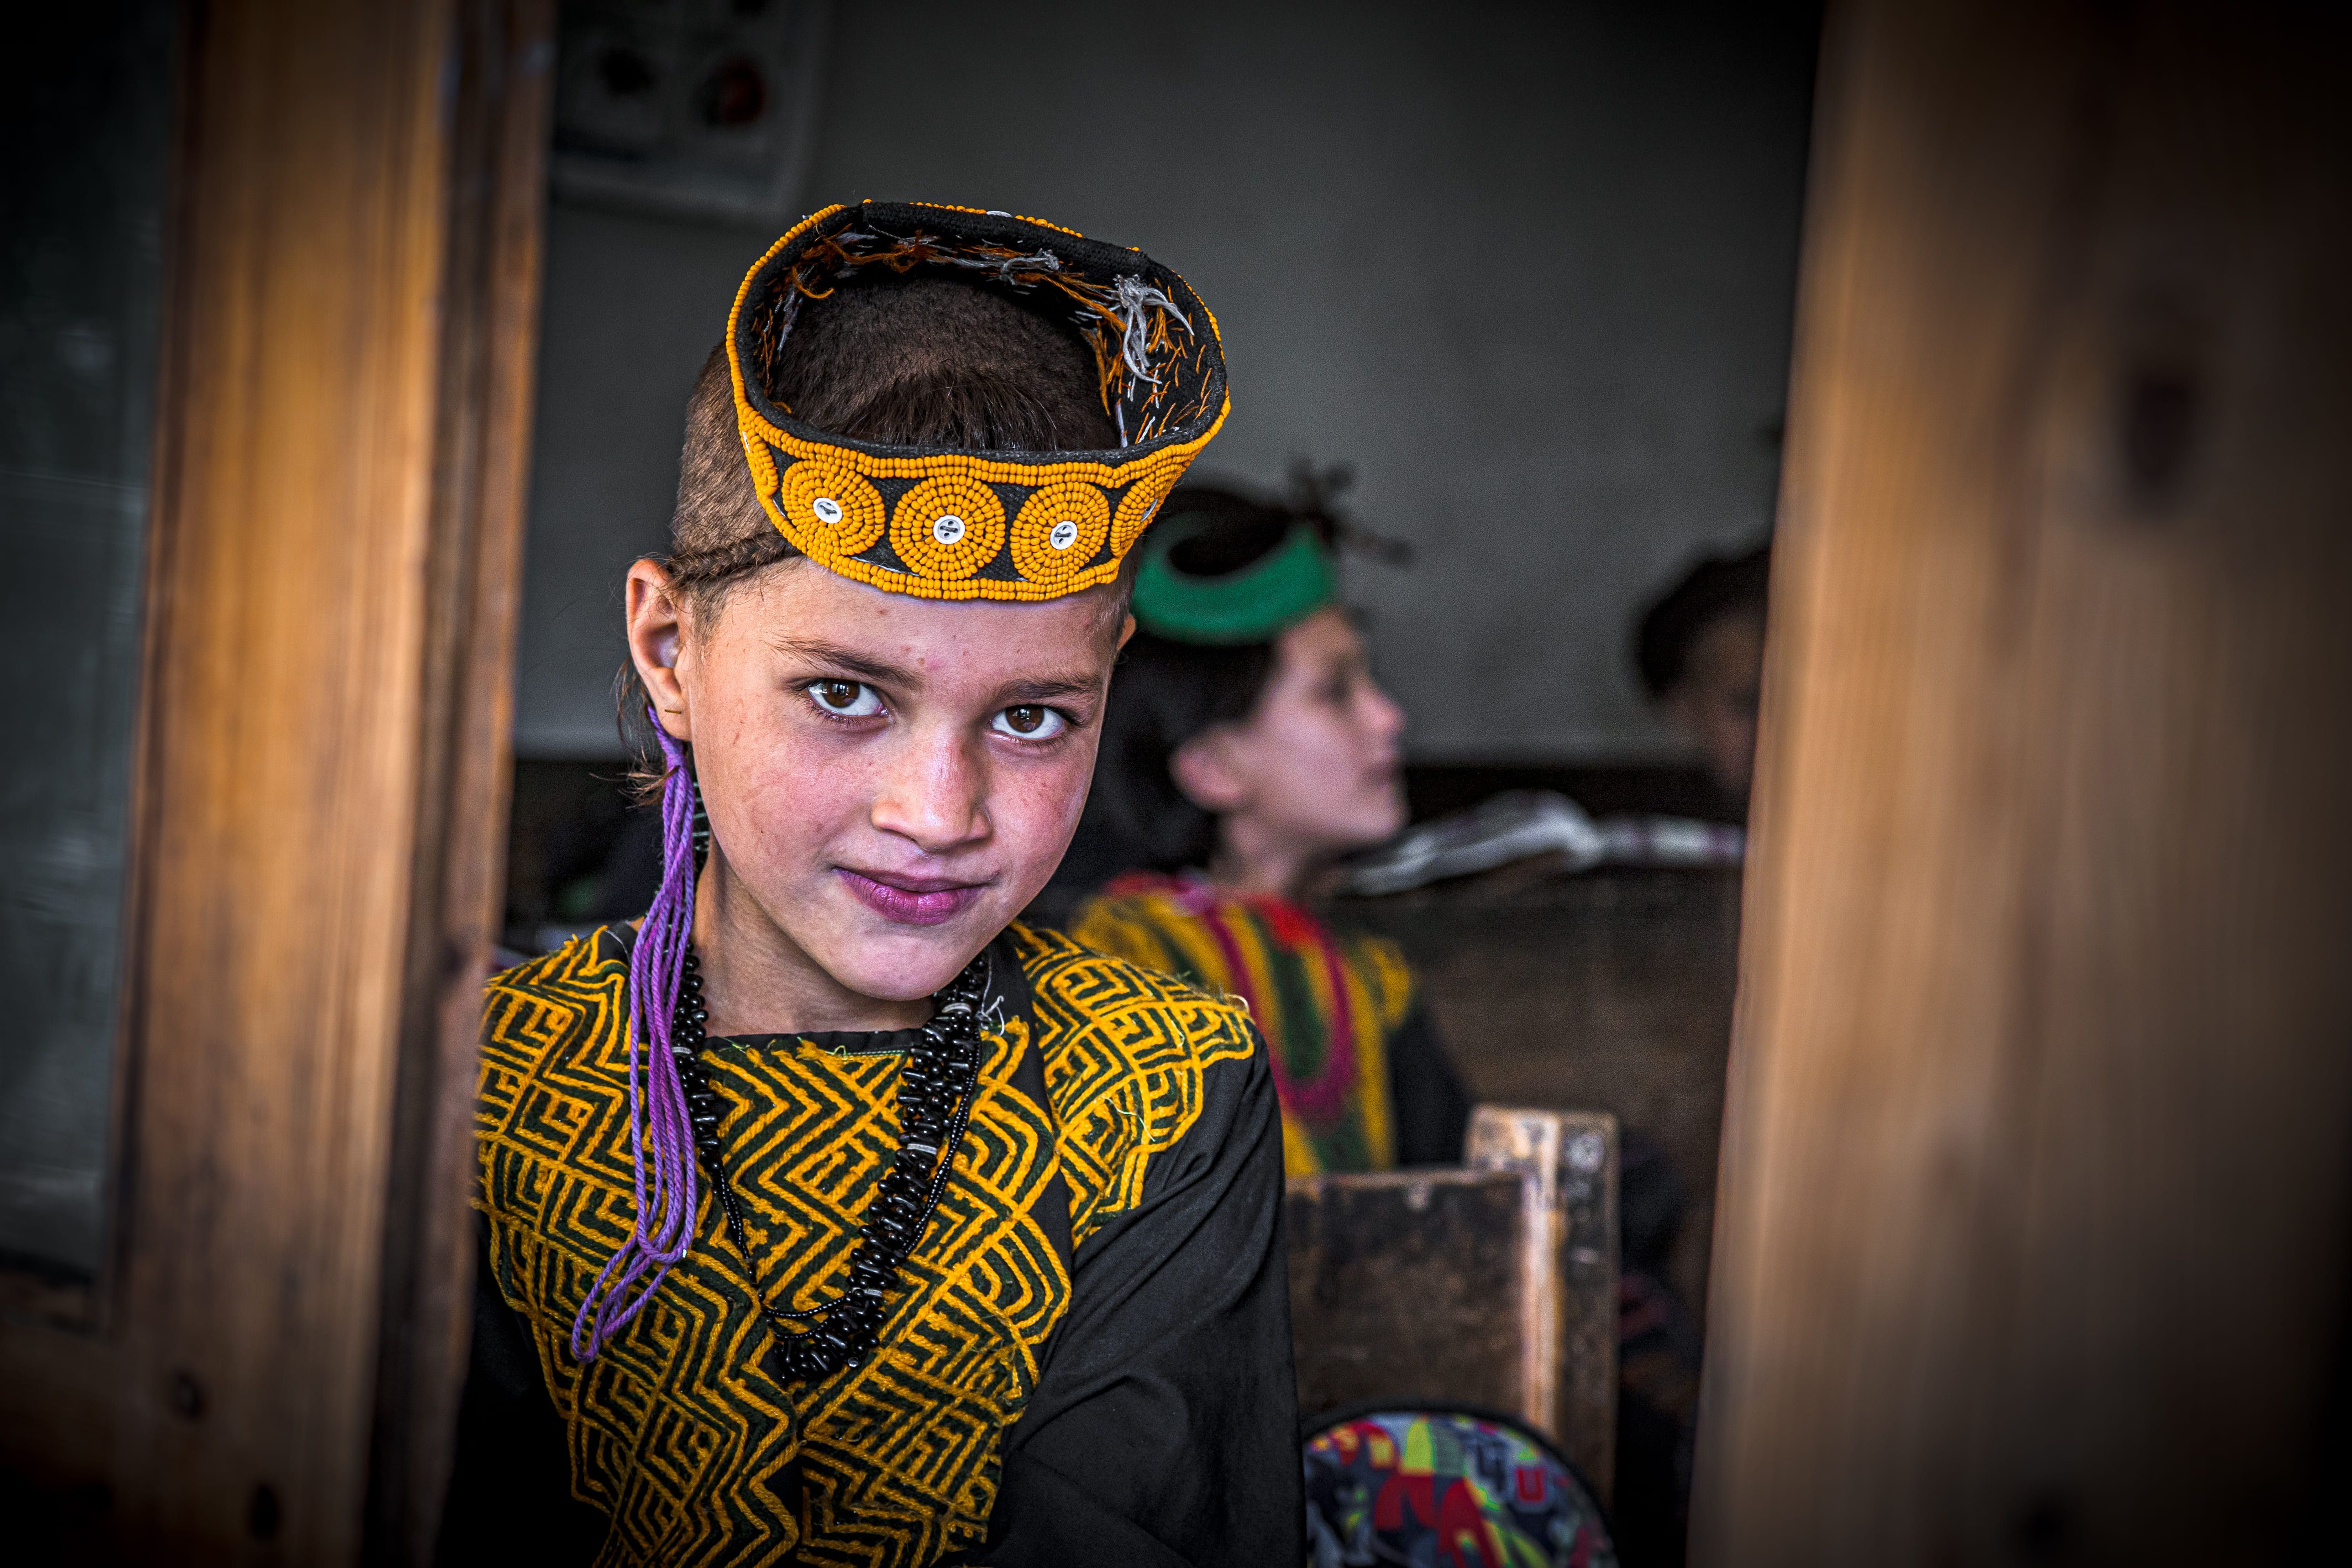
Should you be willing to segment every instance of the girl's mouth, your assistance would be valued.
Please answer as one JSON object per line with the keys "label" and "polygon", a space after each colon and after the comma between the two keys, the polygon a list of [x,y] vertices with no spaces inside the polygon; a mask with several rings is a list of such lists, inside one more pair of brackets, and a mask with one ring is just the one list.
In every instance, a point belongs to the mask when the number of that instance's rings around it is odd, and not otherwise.
{"label": "girl's mouth", "polygon": [[919,925],[933,925],[945,923],[971,905],[984,890],[984,884],[958,883],[949,880],[874,875],[835,866],[835,873],[853,894],[871,909],[894,923]]}

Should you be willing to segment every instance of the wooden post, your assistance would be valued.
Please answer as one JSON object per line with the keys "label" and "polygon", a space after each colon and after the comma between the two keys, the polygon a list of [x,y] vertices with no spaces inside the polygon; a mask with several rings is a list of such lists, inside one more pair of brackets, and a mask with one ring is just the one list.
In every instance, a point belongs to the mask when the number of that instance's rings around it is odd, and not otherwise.
{"label": "wooden post", "polygon": [[1551,1409],[1540,1424],[1576,1464],[1604,1508],[1613,1501],[1618,1366],[1619,1201],[1618,1183],[1619,1126],[1613,1114],[1482,1105],[1476,1106],[1465,1143],[1465,1164],[1474,1170],[1513,1170],[1535,1176],[1544,1213],[1549,1217],[1550,1266],[1542,1271],[1546,1297],[1537,1309],[1557,1319],[1558,1333],[1528,1336],[1529,1348],[1556,1357],[1556,1363],[1529,1370],[1528,1385],[1548,1391]]}
{"label": "wooden post", "polygon": [[2272,1563],[2292,1555],[2342,1352],[2352,1209],[2352,177],[2351,38],[2328,7],[1859,0],[1832,9],[1823,58],[1723,1174],[1697,1479],[1696,1560],[1711,1565]]}
{"label": "wooden post", "polygon": [[436,440],[434,551],[428,575],[420,797],[393,1137],[365,1544],[370,1563],[426,1562],[434,1546],[471,1340],[473,1108],[483,981],[499,929],[511,772],[512,664],[520,603],[555,40],[554,0],[462,0],[457,8],[457,68]]}
{"label": "wooden post", "polygon": [[0,1367],[11,1382],[0,1457],[58,1505],[56,1518],[19,1520],[35,1542],[71,1533],[75,1556],[122,1562],[424,1562],[429,1554],[465,1358],[469,1253],[463,1211],[476,1008],[496,924],[552,32],[550,0],[215,0],[189,9],[169,243],[122,1077],[109,1261],[79,1322],[0,1322]]}

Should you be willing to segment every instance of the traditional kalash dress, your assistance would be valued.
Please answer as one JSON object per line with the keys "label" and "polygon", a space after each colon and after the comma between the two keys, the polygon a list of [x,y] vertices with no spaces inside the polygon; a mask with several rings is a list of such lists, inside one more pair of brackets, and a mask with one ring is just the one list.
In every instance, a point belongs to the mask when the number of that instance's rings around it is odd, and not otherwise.
{"label": "traditional kalash dress", "polygon": [[1137,871],[1116,879],[1077,912],[1070,933],[1082,944],[1243,1001],[1266,1040],[1280,1101],[1286,1173],[1294,1176],[1458,1162],[1469,1104],[1420,1002],[1411,968],[1394,944],[1374,936],[1334,932],[1303,905],[1281,898],[1225,893],[1199,873],[1167,875]]}
{"label": "traditional kalash dress", "polygon": [[[1303,1507],[1282,1249],[1276,1096],[1261,1040],[1238,1005],[1043,931],[1008,928],[935,998],[931,1022],[908,1031],[706,1039],[689,933],[698,841],[688,759],[668,740],[664,893],[637,929],[614,925],[495,978],[486,1005],[477,1135],[481,1250],[474,1349],[442,1560],[510,1564],[1241,1564],[1301,1561]],[[887,590],[940,597],[1045,599],[1106,581],[1226,406],[1213,325],[1182,281],[1145,257],[1043,225],[954,208],[829,207],[792,232],[746,278],[730,332],[740,423],[760,497],[786,538],[824,566]],[[1127,446],[1107,454],[930,455],[870,449],[803,426],[761,393],[764,358],[821,282],[873,261],[1068,297],[1095,343]]]}

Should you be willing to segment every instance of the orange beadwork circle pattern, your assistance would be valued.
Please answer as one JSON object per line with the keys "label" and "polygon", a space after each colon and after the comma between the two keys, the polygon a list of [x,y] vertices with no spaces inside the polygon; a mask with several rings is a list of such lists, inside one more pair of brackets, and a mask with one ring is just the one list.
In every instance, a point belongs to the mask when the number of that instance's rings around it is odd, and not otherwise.
{"label": "orange beadwork circle pattern", "polygon": [[941,475],[920,481],[901,497],[892,514],[889,531],[893,549],[914,571],[923,577],[950,581],[969,578],[998,555],[1005,544],[1006,520],[1003,505],[988,484],[965,476]]}
{"label": "orange beadwork circle pattern", "polygon": [[1046,584],[1060,583],[1095,559],[1110,530],[1110,503],[1097,486],[1080,480],[1062,480],[1040,487],[1024,503],[1011,527],[1011,549],[1015,565],[1028,580]]}
{"label": "orange beadwork circle pattern", "polygon": [[781,508],[800,537],[793,541],[806,553],[821,560],[833,560],[867,549],[880,538],[886,528],[886,513],[880,495],[866,478],[842,465],[820,459],[803,459],[793,463],[783,474],[779,498]]}
{"label": "orange beadwork circle pattern", "polygon": [[1184,462],[1160,462],[1133,482],[1118,504],[1111,534],[1113,554],[1123,557],[1135,542],[1179,480],[1185,466]]}
{"label": "orange beadwork circle pattern", "polygon": [[[1085,237],[1042,221],[929,204],[831,204],[795,224],[743,277],[730,311],[726,344],[739,429],[760,504],[782,534],[835,572],[887,591],[940,600],[1048,601],[1109,582],[1188,465],[1217,433],[1230,412],[1216,317],[1182,280],[1136,252],[1066,253],[1062,240]],[[1043,255],[1066,287],[1100,306],[1130,271],[1169,296],[1151,308],[1152,395],[1128,401],[1133,449],[1080,455],[886,450],[801,427],[787,404],[769,402],[748,379],[764,373],[772,348],[782,289],[803,284],[795,267],[825,246],[868,265],[1036,261]],[[1118,347],[1098,329],[1087,334],[1109,390],[1126,380],[1110,361]],[[1109,511],[1107,549],[1088,531],[1099,505]],[[886,534],[897,548],[894,559],[866,559]],[[1001,576],[990,564],[1012,539],[1013,559]],[[907,485],[929,499],[883,502]],[[1006,515],[1036,518],[1036,527],[1006,528]],[[1066,510],[1040,497],[1048,491],[1070,497]],[[1008,239],[1003,230],[1023,224],[1038,232]],[[867,234],[869,212],[894,219]],[[969,500],[938,501],[943,489]]]}

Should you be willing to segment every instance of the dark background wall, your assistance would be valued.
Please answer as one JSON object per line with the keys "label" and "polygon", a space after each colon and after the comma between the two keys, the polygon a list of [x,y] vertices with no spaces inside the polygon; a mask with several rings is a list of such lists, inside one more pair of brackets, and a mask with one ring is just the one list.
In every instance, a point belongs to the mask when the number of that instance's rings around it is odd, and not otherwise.
{"label": "dark background wall", "polygon": [[[1671,758],[1675,742],[1643,705],[1623,653],[1628,617],[1695,553],[1750,541],[1768,527],[1777,475],[1815,32],[1805,5],[1203,3],[1172,12],[1053,2],[994,8],[927,2],[838,6],[826,51],[804,206],[868,195],[945,200],[1030,213],[1149,251],[1183,271],[1219,314],[1234,377],[1234,415],[1198,471],[1260,485],[1279,485],[1297,458],[1352,466],[1358,520],[1417,547],[1410,569],[1352,564],[1349,594],[1370,612],[1377,660],[1411,715],[1416,760],[1582,763]],[[621,659],[616,585],[628,559],[659,546],[672,495],[682,402],[741,275],[775,231],[627,215],[559,203],[553,209],[517,742],[525,758],[613,754],[610,676]]]}
{"label": "dark background wall", "polygon": [[104,1256],[103,1198],[123,933],[163,280],[163,241],[177,12],[168,0],[103,0],[26,12],[0,56],[0,545],[10,569],[0,583],[0,613],[25,648],[39,650],[38,697],[16,705],[13,754],[0,784],[0,992],[12,999],[8,1025],[0,1034],[0,1259],[70,1275],[94,1274]]}

